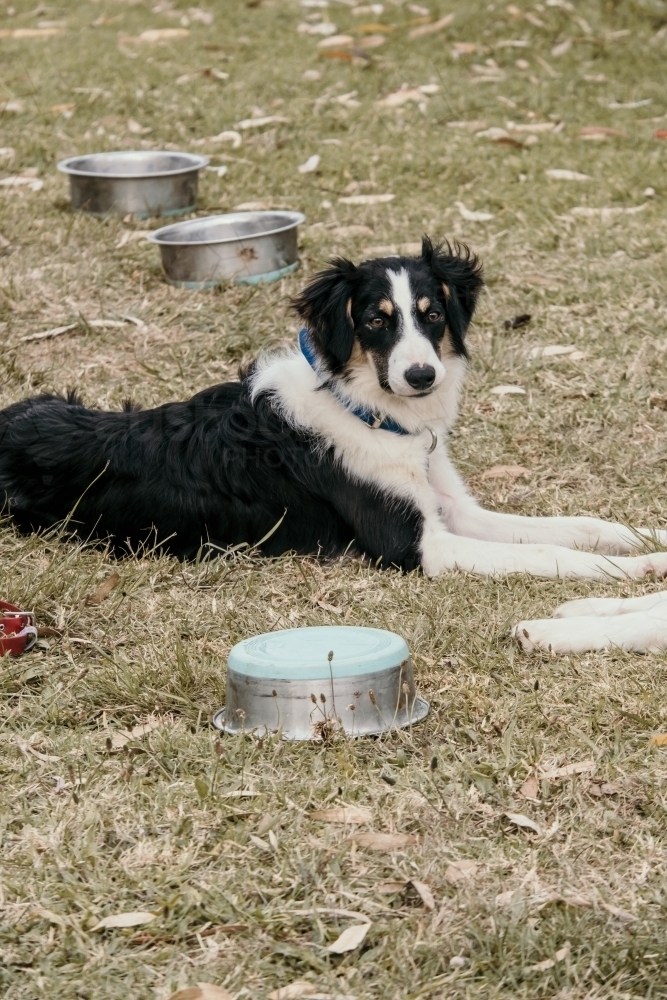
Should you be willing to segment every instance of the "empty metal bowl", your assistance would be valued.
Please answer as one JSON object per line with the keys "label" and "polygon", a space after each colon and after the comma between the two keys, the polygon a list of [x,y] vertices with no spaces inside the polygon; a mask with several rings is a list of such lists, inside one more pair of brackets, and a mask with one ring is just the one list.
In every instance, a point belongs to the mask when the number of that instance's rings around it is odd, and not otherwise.
{"label": "empty metal bowl", "polygon": [[404,639],[394,633],[374,628],[326,626],[277,631],[247,639],[234,646],[229,655],[226,706],[213,717],[214,726],[230,734],[280,732],[284,738],[294,740],[323,740],[341,731],[350,736],[377,735],[395,727],[403,728],[419,721],[428,714],[429,704],[416,694],[409,649]]}
{"label": "empty metal bowl", "polygon": [[171,284],[190,289],[198,289],[214,287],[227,280],[253,284],[277,280],[298,268],[297,227],[306,219],[302,213],[276,210],[238,212],[190,220],[161,228],[150,234],[148,238],[160,247],[163,266],[167,279]]}
{"label": "empty metal bowl", "polygon": [[58,162],[58,170],[70,176],[72,208],[102,217],[110,213],[132,214],[141,218],[176,215],[193,211],[196,206],[199,171],[209,163],[208,157],[179,152],[147,150],[107,152],[74,157]]}

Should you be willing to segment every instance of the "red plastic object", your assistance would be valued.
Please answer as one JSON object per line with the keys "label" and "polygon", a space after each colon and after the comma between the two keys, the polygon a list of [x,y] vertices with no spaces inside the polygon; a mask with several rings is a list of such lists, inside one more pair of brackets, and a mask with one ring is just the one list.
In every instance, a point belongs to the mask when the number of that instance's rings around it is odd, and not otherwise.
{"label": "red plastic object", "polygon": [[8,602],[0,600],[0,658],[7,653],[17,656],[33,647],[37,639],[37,630],[35,626],[35,615],[31,612],[23,611],[16,606]]}
{"label": "red plastic object", "polygon": [[667,139],[667,129],[659,129],[655,131],[655,137],[658,139],[663,139],[661,140]]}

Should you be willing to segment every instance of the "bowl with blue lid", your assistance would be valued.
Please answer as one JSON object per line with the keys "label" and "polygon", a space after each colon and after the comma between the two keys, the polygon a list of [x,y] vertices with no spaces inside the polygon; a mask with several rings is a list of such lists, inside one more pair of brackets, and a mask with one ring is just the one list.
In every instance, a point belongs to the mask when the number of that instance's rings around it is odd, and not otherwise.
{"label": "bowl with blue lid", "polygon": [[288,740],[324,740],[338,733],[353,736],[379,735],[393,728],[403,728],[421,721],[429,711],[429,704],[417,695],[409,649],[402,636],[381,629],[345,626],[323,626],[283,630],[251,637],[235,645],[229,653],[226,704],[213,718],[214,725],[228,734],[251,733],[279,733]]}

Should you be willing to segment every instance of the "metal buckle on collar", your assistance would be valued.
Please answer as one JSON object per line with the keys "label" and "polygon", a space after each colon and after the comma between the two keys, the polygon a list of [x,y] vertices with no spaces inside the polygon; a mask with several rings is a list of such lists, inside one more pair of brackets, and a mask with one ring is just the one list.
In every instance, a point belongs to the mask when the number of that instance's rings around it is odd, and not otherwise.
{"label": "metal buckle on collar", "polygon": [[432,428],[428,427],[426,428],[431,435],[431,443],[427,450],[427,454],[431,454],[436,448],[438,443],[438,439],[437,435]]}

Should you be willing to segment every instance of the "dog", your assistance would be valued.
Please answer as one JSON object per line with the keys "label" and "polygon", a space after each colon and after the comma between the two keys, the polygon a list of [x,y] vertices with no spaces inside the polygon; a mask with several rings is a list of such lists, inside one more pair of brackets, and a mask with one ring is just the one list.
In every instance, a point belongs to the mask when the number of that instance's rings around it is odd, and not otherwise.
{"label": "dog", "polygon": [[312,279],[292,303],[305,325],[295,348],[262,356],[236,381],[206,389],[189,399],[144,411],[128,407],[116,413],[87,409],[77,396],[44,395],[17,402],[0,412],[0,494],[19,528],[30,531],[65,523],[82,538],[110,538],[117,549],[133,551],[152,537],[162,549],[185,559],[246,543],[270,556],[287,552],[335,557],[352,549],[380,566],[422,571],[431,578],[455,569],[485,575],[529,574],[540,577],[631,578],[667,574],[667,553],[642,551],[643,532],[588,517],[523,517],[483,510],[470,495],[448,456],[447,437],[455,421],[467,360],[466,336],[484,280],[479,260],[463,245],[435,245],[425,236],[419,257],[394,256],[354,263],[339,257]]}
{"label": "dog", "polygon": [[541,650],[558,655],[615,648],[644,653],[667,650],[667,590],[633,598],[594,598],[574,600],[564,603],[556,609],[553,618],[519,622],[512,633],[526,652]]}

